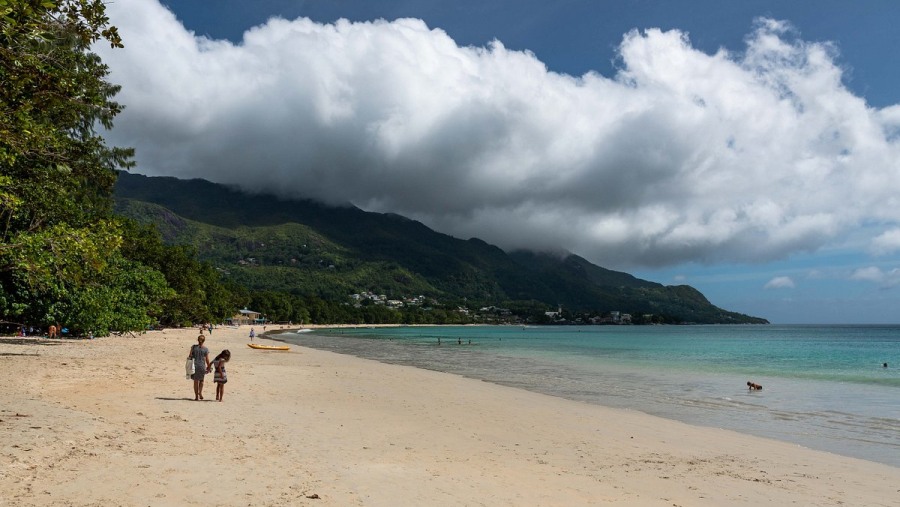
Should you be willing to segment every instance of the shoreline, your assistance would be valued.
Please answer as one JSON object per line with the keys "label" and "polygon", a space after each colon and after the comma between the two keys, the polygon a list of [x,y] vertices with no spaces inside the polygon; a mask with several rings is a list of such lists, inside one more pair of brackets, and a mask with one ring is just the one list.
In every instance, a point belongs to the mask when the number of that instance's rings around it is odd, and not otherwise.
{"label": "shoreline", "polygon": [[[274,337],[284,342],[378,361],[444,372],[575,401],[645,413],[697,426],[727,429],[846,456],[898,467],[896,386],[877,383],[845,383],[837,379],[809,379],[802,375],[794,377],[766,370],[753,375],[720,367],[709,368],[710,361],[687,368],[677,360],[651,356],[654,352],[629,343],[629,335],[611,334],[568,334],[560,347],[545,355],[541,352],[562,336],[532,330],[532,334],[519,335],[516,327],[509,331],[455,327],[451,330],[410,328],[339,330],[311,332]],[[755,378],[768,386],[765,396],[748,394],[745,378]],[[657,343],[662,337],[664,351],[681,336],[657,330]],[[896,377],[879,366],[871,378],[891,380]],[[456,348],[458,335],[462,337],[462,345],[484,345],[474,349]],[[755,357],[754,345],[739,348],[750,357]],[[594,343],[604,343],[603,351],[594,357]],[[634,363],[632,353],[618,354],[620,350],[634,351],[642,359]],[[449,348],[429,346],[442,339]],[[715,348],[698,347],[718,356]],[[691,345],[686,346],[686,357],[692,357]],[[652,344],[653,336],[639,335]],[[736,356],[734,364],[740,364],[743,358]]]}
{"label": "shoreline", "polygon": [[[205,343],[213,356],[226,347],[232,351],[224,402],[195,402],[182,369],[189,346],[196,342],[196,329],[152,331],[139,336],[73,340],[0,337],[0,394],[0,505],[141,505],[171,503],[186,505],[582,505],[609,503],[628,505],[818,504],[897,505],[899,468],[808,449],[773,440],[685,424],[640,413],[577,402],[439,372],[388,364],[292,345],[289,352],[254,351],[246,346],[250,326],[216,329]],[[208,381],[203,394],[214,399],[214,385]]]}

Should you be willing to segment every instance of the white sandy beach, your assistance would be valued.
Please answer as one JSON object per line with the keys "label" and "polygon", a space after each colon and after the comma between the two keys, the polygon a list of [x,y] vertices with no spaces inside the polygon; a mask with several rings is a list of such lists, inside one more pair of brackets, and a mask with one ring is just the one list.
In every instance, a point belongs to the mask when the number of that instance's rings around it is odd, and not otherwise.
{"label": "white sandy beach", "polygon": [[218,328],[206,342],[213,356],[226,347],[232,351],[224,402],[217,404],[210,374],[204,392],[207,401],[196,402],[183,368],[189,347],[196,342],[197,330],[170,330],[92,340],[0,339],[0,506],[218,505],[229,506],[399,506],[512,505],[516,506],[641,505],[656,506],[791,505],[900,505],[900,469],[718,429],[696,427],[639,413],[584,404],[451,375],[295,347],[288,352],[256,351],[246,346],[249,329]]}

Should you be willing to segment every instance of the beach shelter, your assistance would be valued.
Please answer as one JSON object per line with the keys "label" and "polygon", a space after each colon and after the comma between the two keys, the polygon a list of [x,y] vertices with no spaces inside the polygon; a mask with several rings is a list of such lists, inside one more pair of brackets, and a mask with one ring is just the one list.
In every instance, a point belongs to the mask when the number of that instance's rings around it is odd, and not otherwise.
{"label": "beach shelter", "polygon": [[244,309],[238,311],[231,319],[227,319],[233,325],[253,324],[261,322],[261,313],[244,308]]}

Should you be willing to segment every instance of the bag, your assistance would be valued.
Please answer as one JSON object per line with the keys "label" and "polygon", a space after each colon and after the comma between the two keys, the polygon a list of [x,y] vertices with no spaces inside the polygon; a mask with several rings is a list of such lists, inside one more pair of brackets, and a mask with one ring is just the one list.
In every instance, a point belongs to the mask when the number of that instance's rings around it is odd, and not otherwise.
{"label": "bag", "polygon": [[187,359],[185,367],[186,379],[191,379],[195,372],[195,366],[193,358],[188,358],[190,359]]}

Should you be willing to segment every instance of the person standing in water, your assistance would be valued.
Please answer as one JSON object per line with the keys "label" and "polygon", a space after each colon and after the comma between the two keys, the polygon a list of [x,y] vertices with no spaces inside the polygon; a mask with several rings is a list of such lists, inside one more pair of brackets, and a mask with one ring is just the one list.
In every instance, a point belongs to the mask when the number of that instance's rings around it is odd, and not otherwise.
{"label": "person standing in water", "polygon": [[188,359],[194,360],[194,373],[192,376],[195,397],[195,401],[203,400],[202,392],[203,388],[205,375],[210,369],[209,350],[204,346],[205,336],[201,334],[198,337],[198,344],[193,345],[190,349]]}

